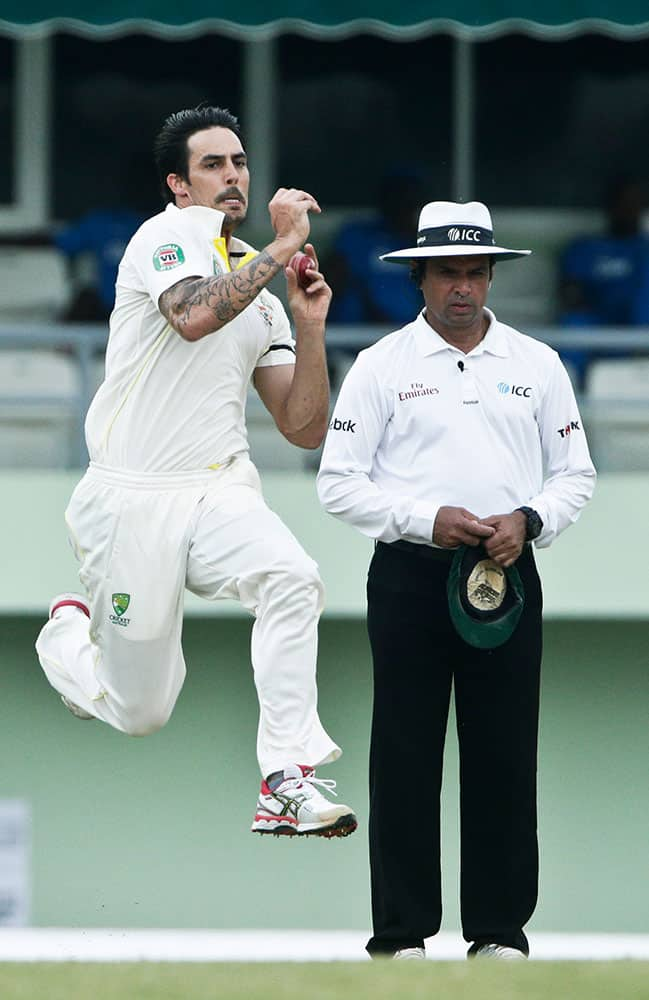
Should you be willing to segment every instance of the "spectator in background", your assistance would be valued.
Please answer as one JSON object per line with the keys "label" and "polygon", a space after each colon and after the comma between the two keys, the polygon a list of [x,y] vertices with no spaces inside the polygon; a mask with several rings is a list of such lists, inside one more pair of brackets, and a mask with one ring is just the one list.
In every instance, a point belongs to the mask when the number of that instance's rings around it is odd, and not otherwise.
{"label": "spectator in background", "polygon": [[323,266],[333,291],[333,298],[329,318],[330,323],[369,323],[400,325],[410,321],[422,307],[421,294],[409,277],[407,269],[392,268],[379,259],[380,255],[407,241],[416,227],[419,209],[423,199],[423,175],[415,170],[394,169],[384,176],[380,184],[376,214],[370,219],[356,220],[342,226],[337,235],[329,258]]}
{"label": "spectator in background", "polygon": [[[627,176],[616,178],[609,184],[604,201],[607,222],[606,233],[580,237],[567,246],[562,255],[560,265],[561,324],[570,327],[649,325],[649,296],[646,291],[649,278],[649,235],[642,231],[642,216],[648,206],[646,189],[638,179]],[[579,380],[583,381],[588,360],[595,354],[584,350],[562,351],[562,357],[574,367]],[[613,356],[622,352],[614,351],[597,352],[597,356]]]}

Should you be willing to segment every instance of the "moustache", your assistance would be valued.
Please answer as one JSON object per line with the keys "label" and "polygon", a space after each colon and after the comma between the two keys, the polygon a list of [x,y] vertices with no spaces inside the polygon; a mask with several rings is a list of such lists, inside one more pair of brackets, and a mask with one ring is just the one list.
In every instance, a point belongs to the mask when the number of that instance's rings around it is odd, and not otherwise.
{"label": "moustache", "polygon": [[238,188],[232,187],[223,192],[217,199],[217,204],[223,201],[227,200],[231,198],[238,198],[245,205],[245,198]]}

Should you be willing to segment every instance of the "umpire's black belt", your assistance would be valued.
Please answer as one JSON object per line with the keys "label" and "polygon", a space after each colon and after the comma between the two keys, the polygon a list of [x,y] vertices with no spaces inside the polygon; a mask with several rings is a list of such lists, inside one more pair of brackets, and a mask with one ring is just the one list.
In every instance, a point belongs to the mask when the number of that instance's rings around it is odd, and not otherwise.
{"label": "umpire's black belt", "polygon": [[[406,552],[420,559],[432,560],[450,565],[457,551],[457,548],[437,548],[430,545],[413,543],[405,540],[398,540],[392,543],[376,542],[376,548],[380,547],[386,550],[396,550]],[[526,542],[517,562],[533,562],[532,545]]]}
{"label": "umpire's black belt", "polygon": [[375,546],[390,550],[397,550],[405,552],[422,559],[433,560],[450,564],[455,554],[456,549],[441,548],[436,548],[426,544],[420,544],[414,543],[404,540],[399,540],[391,543],[377,542]]}

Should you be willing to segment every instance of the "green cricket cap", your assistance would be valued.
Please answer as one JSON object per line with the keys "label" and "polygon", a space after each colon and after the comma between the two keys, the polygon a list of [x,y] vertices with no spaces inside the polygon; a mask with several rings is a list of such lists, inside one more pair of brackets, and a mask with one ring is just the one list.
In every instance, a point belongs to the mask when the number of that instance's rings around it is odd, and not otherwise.
{"label": "green cricket cap", "polygon": [[522,612],[525,598],[523,585],[516,566],[502,567],[489,557],[483,546],[460,546],[453,559],[447,581],[447,593],[450,616],[456,630],[462,639],[472,646],[483,649],[495,648],[508,640],[516,628]]}

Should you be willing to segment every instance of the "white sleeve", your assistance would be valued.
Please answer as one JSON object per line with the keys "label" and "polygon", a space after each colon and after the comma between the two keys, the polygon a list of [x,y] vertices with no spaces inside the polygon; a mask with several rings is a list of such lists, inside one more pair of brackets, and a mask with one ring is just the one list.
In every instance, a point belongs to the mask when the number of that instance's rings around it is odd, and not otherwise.
{"label": "white sleeve", "polygon": [[255,304],[263,313],[266,321],[270,323],[271,337],[257,362],[255,367],[263,367],[275,365],[290,365],[295,364],[295,343],[292,336],[289,320],[281,301],[275,296],[264,290],[255,298]]}
{"label": "white sleeve", "polygon": [[[131,273],[136,275],[141,289],[147,293],[156,307],[161,294],[181,280],[192,277],[208,277],[213,271],[211,248],[200,227],[180,224],[180,220],[168,220],[164,217],[152,220],[141,228],[133,239],[127,251]],[[124,276],[129,272],[124,268]]]}
{"label": "white sleeve", "polygon": [[566,528],[577,520],[582,509],[592,496],[596,479],[596,472],[591,459],[583,426],[570,379],[559,357],[555,356],[554,363],[540,407],[538,418],[544,466],[544,484],[541,493],[530,499],[529,506],[535,509],[543,520],[543,530],[535,543],[540,547],[547,547]]}
{"label": "white sleeve", "polygon": [[352,525],[371,538],[387,542],[405,539],[416,543],[432,545],[433,528],[439,505],[418,500],[412,497],[393,494],[379,487],[371,478],[374,458],[392,414],[391,397],[361,353],[343,382],[329,427],[317,480],[318,497],[327,511]]}

